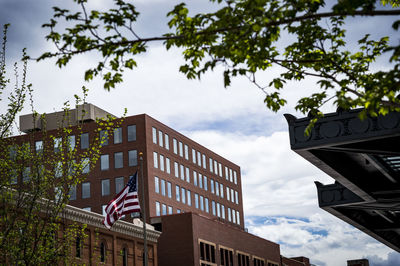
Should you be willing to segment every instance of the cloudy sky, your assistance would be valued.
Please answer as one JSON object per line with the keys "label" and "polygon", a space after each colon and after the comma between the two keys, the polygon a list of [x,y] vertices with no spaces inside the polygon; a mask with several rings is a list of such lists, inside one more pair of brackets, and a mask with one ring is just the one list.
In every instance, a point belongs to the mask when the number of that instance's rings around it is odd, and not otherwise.
{"label": "cloudy sky", "polygon": [[[33,85],[35,108],[39,113],[57,111],[67,100],[74,102],[73,95],[79,93],[83,84],[90,89],[88,101],[116,115],[122,115],[124,108],[128,108],[128,115],[146,113],[184,134],[241,166],[246,227],[252,233],[281,244],[281,253],[286,256],[307,256],[315,265],[344,265],[348,259],[369,258],[371,265],[400,265],[399,254],[368,236],[322,210],[318,206],[314,180],[325,184],[334,183],[332,179],[290,150],[287,126],[283,113],[289,113],[302,116],[294,111],[295,100],[316,88],[314,80],[309,79],[301,83],[288,83],[284,94],[290,102],[282,111],[275,113],[267,110],[263,103],[263,94],[245,79],[236,79],[228,89],[224,88],[220,69],[206,75],[199,81],[189,81],[177,71],[183,61],[179,50],[166,51],[160,44],[151,44],[147,53],[138,57],[138,68],[125,74],[125,82],[110,92],[103,91],[100,79],[87,84],[83,83],[83,71],[99,59],[95,53],[73,59],[67,67],[60,70],[54,64],[54,60],[29,63],[28,78]],[[27,46],[29,55],[36,57],[44,51],[55,48],[43,38],[47,32],[40,27],[51,18],[51,6],[64,4],[70,6],[72,1],[62,0],[0,0],[0,24],[11,23],[8,38],[8,61],[10,65],[20,57],[22,48]],[[137,32],[144,37],[154,36],[167,30],[165,14],[171,9],[176,1],[166,0],[140,0],[134,1],[142,15],[137,26]],[[391,35],[389,19],[371,19],[360,23],[355,19],[348,21],[348,31],[355,36],[364,30],[379,29],[379,33],[372,31],[373,36],[380,34]],[[206,0],[197,0],[188,4],[196,11],[207,11],[213,8]],[[280,70],[273,69],[260,75],[267,81]],[[95,6],[104,7],[111,4],[108,0],[96,0]],[[334,111],[332,106],[327,105],[323,111]],[[375,67],[384,68],[388,66],[383,62]],[[1,102],[0,107],[3,113],[5,105]]]}

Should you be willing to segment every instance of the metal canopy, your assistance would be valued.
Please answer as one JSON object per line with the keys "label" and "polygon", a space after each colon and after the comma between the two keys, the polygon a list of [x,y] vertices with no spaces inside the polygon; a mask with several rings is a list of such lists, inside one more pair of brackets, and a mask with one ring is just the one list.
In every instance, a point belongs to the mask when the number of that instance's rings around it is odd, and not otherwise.
{"label": "metal canopy", "polygon": [[304,131],[309,122],[309,118],[298,119],[290,114],[285,114],[289,127],[291,149],[300,155],[336,180],[335,184],[326,185],[316,182],[318,193],[319,206],[325,210],[366,233],[400,253],[400,113],[393,112],[385,116],[369,117],[361,121],[358,117],[361,109],[346,112],[339,111],[325,115],[314,127],[309,137],[304,135]]}

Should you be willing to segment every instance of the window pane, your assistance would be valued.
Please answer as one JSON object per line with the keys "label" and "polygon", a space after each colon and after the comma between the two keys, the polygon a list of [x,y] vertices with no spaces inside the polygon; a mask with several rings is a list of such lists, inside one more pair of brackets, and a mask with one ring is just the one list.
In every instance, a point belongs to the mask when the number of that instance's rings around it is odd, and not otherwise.
{"label": "window pane", "polygon": [[100,159],[101,165],[101,170],[108,170],[109,168],[109,155],[107,154],[103,155],[101,155],[101,161]]}
{"label": "window pane", "polygon": [[197,152],[197,163],[200,167],[201,165],[201,154],[198,150]]}
{"label": "window pane", "polygon": [[169,136],[166,134],[164,134],[165,138],[165,147],[168,151],[169,149]]}
{"label": "window pane", "polygon": [[160,203],[156,201],[156,216],[160,216]]}
{"label": "window pane", "polygon": [[158,168],[158,154],[155,152],[153,152],[153,156],[154,168]]}
{"label": "window pane", "polygon": [[206,158],[205,154],[202,154],[203,168],[206,169],[207,168],[206,165]]}
{"label": "window pane", "polygon": [[68,136],[69,149],[72,150],[75,148],[75,135],[70,135],[72,136]]}
{"label": "window pane", "polygon": [[122,128],[115,128],[114,131],[114,144],[122,143]]}
{"label": "window pane", "polygon": [[164,156],[162,155],[160,155],[160,170],[163,171],[164,171]]}
{"label": "window pane", "polygon": [[200,208],[203,212],[204,210],[204,205],[203,200],[203,196],[200,196]]}
{"label": "window pane", "polygon": [[236,220],[238,225],[240,225],[240,220],[239,211],[236,211]]}
{"label": "window pane", "polygon": [[209,212],[209,202],[208,198],[203,199],[205,200],[204,204],[205,206],[205,210],[208,214]]}
{"label": "window pane", "polygon": [[187,190],[187,203],[190,207],[191,205],[191,191],[189,190]]}
{"label": "window pane", "polygon": [[82,183],[82,198],[90,198],[90,183],[88,182],[84,182],[86,183]]}
{"label": "window pane", "polygon": [[80,139],[81,143],[80,143],[81,145],[81,149],[85,149],[89,148],[89,133],[84,133],[82,134],[81,135],[81,141]]}
{"label": "window pane", "polygon": [[55,138],[54,141],[54,152],[59,152],[61,150],[62,144],[62,138]]}
{"label": "window pane", "polygon": [[230,191],[229,187],[226,187],[226,190],[227,200],[230,201]]}
{"label": "window pane", "polygon": [[89,173],[90,167],[90,160],[89,158],[86,158],[82,159],[82,173],[85,174]]}
{"label": "window pane", "polygon": [[185,159],[188,160],[189,160],[189,150],[187,145],[185,143],[184,147]]}
{"label": "window pane", "polygon": [[224,219],[225,219],[225,206],[221,204],[221,218]]}
{"label": "window pane", "polygon": [[173,152],[176,154],[178,154],[177,141],[174,137],[173,139]]}
{"label": "window pane", "polygon": [[166,158],[166,171],[169,175],[170,173],[170,159],[168,158]]}
{"label": "window pane", "polygon": [[231,218],[231,210],[229,207],[227,211],[228,213],[228,220],[230,223],[232,219]]}
{"label": "window pane", "polygon": [[239,204],[238,193],[239,192],[235,191],[235,203],[238,204]]}
{"label": "window pane", "polygon": [[215,203],[216,202],[212,201],[212,213],[215,217],[216,214]]}
{"label": "window pane", "polygon": [[189,184],[190,182],[190,171],[188,167],[185,168],[186,172],[186,180]]}
{"label": "window pane", "polygon": [[165,204],[162,204],[162,215],[166,215],[167,213],[167,208]]}
{"label": "window pane", "polygon": [[159,146],[163,147],[163,132],[161,131],[159,131]]}
{"label": "window pane", "polygon": [[174,162],[174,171],[175,177],[178,177],[179,179],[179,167],[177,162]]}
{"label": "window pane", "polygon": [[114,158],[115,168],[123,168],[123,153],[121,152],[116,152],[118,153],[114,153]]}
{"label": "window pane", "polygon": [[219,184],[216,180],[215,182],[215,191],[217,196],[219,196]]}
{"label": "window pane", "polygon": [[172,206],[168,206],[168,214],[173,214],[173,210]]}
{"label": "window pane", "polygon": [[198,184],[200,188],[203,188],[203,185],[202,176],[199,172],[198,177]]}
{"label": "window pane", "polygon": [[182,165],[180,165],[180,177],[183,181],[185,177],[185,173],[184,166]]}
{"label": "window pane", "polygon": [[115,191],[117,195],[124,187],[124,177],[118,177],[116,178],[115,179],[115,185],[116,191]]}
{"label": "window pane", "polygon": [[196,163],[196,152],[193,148],[192,150],[192,160],[195,165]]}
{"label": "window pane", "polygon": [[209,164],[210,172],[213,172],[213,162],[212,158],[209,158]]}
{"label": "window pane", "polygon": [[76,200],[76,185],[72,185],[69,192],[69,200]]}
{"label": "window pane", "polygon": [[165,180],[163,179],[161,179],[161,193],[164,197],[166,195]]}
{"label": "window pane", "polygon": [[54,172],[54,176],[57,178],[61,177],[63,173],[62,162],[59,161],[58,163],[57,161]]}
{"label": "window pane", "polygon": [[168,198],[172,198],[172,186],[171,182],[167,182],[167,192]]}
{"label": "window pane", "polygon": [[108,131],[106,130],[101,130],[100,133],[100,140],[101,146],[107,146],[109,144],[108,141]]}
{"label": "window pane", "polygon": [[214,180],[212,179],[210,179],[210,181],[211,193],[215,194],[214,193]]}
{"label": "window pane", "polygon": [[198,195],[199,194],[195,193],[195,208],[199,209],[197,208],[199,208]]}
{"label": "window pane", "polygon": [[179,154],[182,158],[183,156],[183,143],[181,142],[179,142]]}
{"label": "window pane", "polygon": [[129,163],[128,161],[129,166],[137,166],[138,163],[137,158],[137,150],[132,150],[128,151],[128,155]]}
{"label": "window pane", "polygon": [[234,183],[237,184],[237,173],[235,170],[233,173],[234,179]]}
{"label": "window pane", "polygon": [[154,144],[157,144],[157,132],[156,128],[152,127],[152,140]]}
{"label": "window pane", "polygon": [[224,184],[220,183],[220,194],[221,198],[224,198],[224,192],[223,185]]}
{"label": "window pane", "polygon": [[103,180],[102,181],[102,196],[106,196],[110,194],[110,181],[109,179],[105,179]]}
{"label": "window pane", "polygon": [[229,174],[228,169],[225,165],[224,169],[225,171],[225,176],[226,180],[229,180]]}
{"label": "window pane", "polygon": [[43,142],[41,139],[40,141],[36,141],[35,144],[35,151],[39,153],[43,151]]}
{"label": "window pane", "polygon": [[197,186],[198,185],[197,180],[197,172],[195,171],[193,171],[193,177],[194,185]]}
{"label": "window pane", "polygon": [[204,188],[207,192],[208,188],[207,177],[205,176],[203,176],[204,186]]}
{"label": "window pane", "polygon": [[154,179],[155,185],[155,193],[159,193],[160,192],[159,187],[159,179],[156,175]]}
{"label": "window pane", "polygon": [[180,201],[180,188],[177,184],[176,186],[176,200],[179,201]]}

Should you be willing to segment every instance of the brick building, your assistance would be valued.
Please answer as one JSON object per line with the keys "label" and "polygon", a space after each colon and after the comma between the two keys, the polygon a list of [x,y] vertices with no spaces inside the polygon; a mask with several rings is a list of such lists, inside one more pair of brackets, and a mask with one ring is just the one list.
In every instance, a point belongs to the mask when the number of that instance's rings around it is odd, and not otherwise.
{"label": "brick building", "polygon": [[[104,131],[96,133],[97,124],[96,119],[110,114],[91,104],[84,104],[71,111],[70,124],[84,122],[80,133],[73,131],[69,137],[70,144],[84,151],[94,139],[100,136],[103,140],[99,162],[91,168],[87,180],[71,190],[70,204],[89,211],[101,214],[109,201],[124,187],[128,180],[139,168],[139,152],[143,153],[144,196],[139,188],[139,197],[147,212],[147,223],[153,224],[157,230],[162,231],[158,248],[158,264],[163,265],[244,265],[267,266],[283,265],[279,245],[245,232],[240,167],[156,120],[145,114],[130,116],[119,120],[118,127],[111,132]],[[33,121],[33,115],[20,116],[20,128],[26,133],[41,129],[42,121]],[[57,125],[54,121],[57,113],[46,115],[46,130],[57,130]],[[301,261],[288,259],[284,265],[309,265],[308,260]],[[35,144],[40,141],[40,134],[36,134]],[[131,221],[132,217],[125,217],[125,221]],[[25,135],[18,138],[27,138]]]}

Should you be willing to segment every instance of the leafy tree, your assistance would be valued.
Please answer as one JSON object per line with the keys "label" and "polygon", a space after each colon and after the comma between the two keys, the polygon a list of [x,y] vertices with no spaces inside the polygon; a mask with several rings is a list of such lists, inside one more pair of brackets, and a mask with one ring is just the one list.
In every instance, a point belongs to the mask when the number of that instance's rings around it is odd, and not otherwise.
{"label": "leafy tree", "polygon": [[[372,39],[367,31],[358,42],[358,47],[354,52],[348,47],[345,26],[348,18],[357,18],[361,22],[367,17],[389,16],[393,18],[393,29],[398,30],[400,22],[397,17],[400,13],[399,0],[343,0],[328,4],[323,0],[209,0],[219,7],[217,11],[210,13],[201,13],[190,16],[189,11],[184,3],[177,5],[167,14],[170,19],[168,23],[171,31],[157,37],[143,37],[135,31],[135,23],[139,17],[139,13],[130,1],[114,0],[115,7],[106,11],[87,10],[87,0],[72,0],[81,7],[79,13],[58,7],[54,7],[54,14],[49,23],[42,25],[50,29],[47,39],[56,45],[58,51],[44,53],[37,60],[56,57],[58,67],[66,66],[72,57],[92,51],[100,52],[100,59],[96,65],[85,72],[85,80],[91,80],[94,76],[102,75],[104,82],[104,88],[108,90],[123,80],[123,70],[136,67],[135,56],[146,52],[150,42],[163,41],[167,49],[174,47],[183,48],[183,57],[187,62],[178,69],[190,79],[200,78],[206,71],[211,71],[218,65],[222,65],[225,69],[223,76],[225,86],[229,86],[234,76],[245,76],[265,93],[266,107],[277,112],[287,101],[279,95],[288,80],[300,81],[310,76],[316,78],[320,90],[299,100],[295,108],[314,117],[322,117],[317,108],[332,99],[337,106],[344,109],[362,107],[371,115],[385,114],[392,110],[400,111],[399,87],[400,81],[399,66],[400,44],[391,44],[389,36],[378,39]],[[273,66],[279,66],[284,70],[268,82],[265,87],[256,77],[257,72],[269,70]],[[388,70],[375,70],[371,67],[377,59],[389,57]],[[64,20],[72,23],[72,27],[63,29],[58,27],[58,23]],[[284,33],[291,37],[286,43],[281,44]]]}
{"label": "leafy tree", "polygon": [[[15,85],[10,89],[10,80],[7,76],[6,57],[6,36],[8,25],[5,25],[2,46],[0,54],[0,86],[1,100],[8,102],[8,109],[0,115],[0,261],[0,265],[57,265],[61,263],[67,264],[70,257],[71,247],[78,235],[83,239],[85,226],[72,223],[63,219],[62,212],[68,202],[74,187],[80,183],[86,178],[88,170],[94,166],[98,158],[101,141],[97,136],[87,150],[81,151],[76,148],[81,138],[72,139],[72,135],[79,135],[82,129],[82,124],[72,125],[69,118],[70,111],[69,104],[65,105],[62,114],[59,118],[60,128],[52,131],[46,131],[46,116],[37,114],[33,108],[32,96],[33,90],[31,84],[26,83],[27,61],[25,53],[22,63],[22,78],[19,78],[18,62],[14,64]],[[32,121],[40,121],[42,125],[42,130],[29,132],[31,134],[13,137],[13,125],[17,116],[25,105],[27,98],[33,114]],[[99,122],[99,129],[110,129],[111,121]],[[76,97],[76,104],[84,102],[87,92],[84,88],[84,98]],[[3,96],[7,91],[11,91],[7,98]]]}

